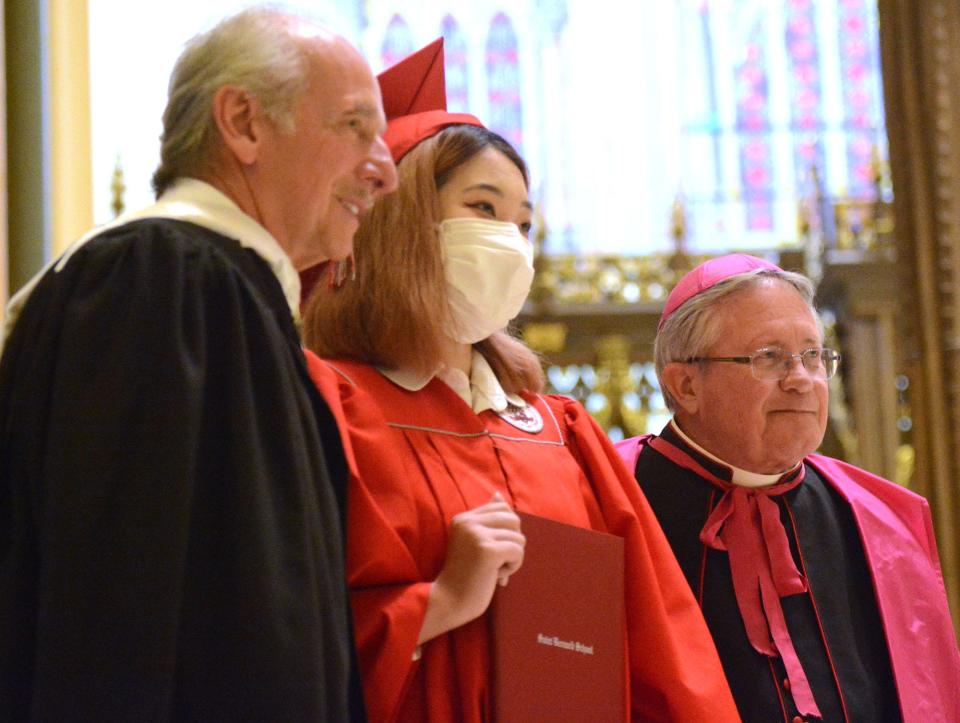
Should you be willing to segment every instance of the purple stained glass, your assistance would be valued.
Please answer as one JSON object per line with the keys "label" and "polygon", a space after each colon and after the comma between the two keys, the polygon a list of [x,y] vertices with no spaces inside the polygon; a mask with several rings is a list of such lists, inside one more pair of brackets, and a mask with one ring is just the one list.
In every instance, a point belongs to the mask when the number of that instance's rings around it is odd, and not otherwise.
{"label": "purple stained glass", "polygon": [[848,175],[847,186],[851,195],[872,198],[875,194],[872,164],[874,149],[883,134],[882,121],[875,117],[878,104],[876,79],[879,72],[878,48],[875,37],[867,30],[874,26],[872,14],[876,12],[876,2],[867,0],[840,0],[839,5],[839,44]]}
{"label": "purple stained glass", "polygon": [[502,12],[496,14],[492,19],[486,45],[486,69],[488,81],[488,96],[490,112],[489,127],[509,141],[519,151],[522,145],[522,106],[520,94],[520,78],[518,57],[517,38],[513,25],[508,16]]}
{"label": "purple stained glass", "polygon": [[[827,196],[851,195],[869,199],[875,191],[873,160],[878,148],[885,148],[877,25],[876,0],[772,0],[762,3],[732,3],[741,10],[730,14],[730,0],[691,0],[679,15],[689,38],[694,39],[689,72],[705,72],[707,80],[693,79],[692,86],[702,82],[697,100],[690,102],[684,132],[692,148],[699,149],[688,159],[683,183],[698,190],[690,195],[691,217],[704,220],[693,228],[696,236],[727,228],[734,233],[738,223],[723,225],[723,215],[701,210],[736,200],[745,221],[743,230],[769,240],[772,229],[788,238],[793,229],[787,215],[776,204],[812,191],[811,172],[815,167]],[[725,152],[733,143],[737,170],[728,168],[732,158]],[[734,80],[732,99],[725,91],[731,72]],[[834,72],[833,59],[839,59],[838,79],[825,76]],[[776,153],[782,143],[793,151],[785,156]],[[783,21],[775,30],[769,23]]]}
{"label": "purple stained glass", "polygon": [[452,112],[469,112],[469,86],[467,50],[464,35],[457,21],[452,16],[448,15],[443,18],[441,25],[441,32],[444,39],[445,73],[447,96],[447,109]]}
{"label": "purple stained glass", "polygon": [[773,172],[770,133],[768,81],[765,65],[765,51],[762,41],[762,24],[757,22],[751,33],[744,60],[736,69],[737,105],[737,124],[740,137],[740,175],[745,202],[746,226],[749,230],[773,230],[772,202],[773,198]]}
{"label": "purple stained glass", "polygon": [[381,48],[381,60],[384,68],[388,68],[409,55],[415,50],[412,34],[405,20],[400,15],[396,14],[390,19]]}
{"label": "purple stained glass", "polygon": [[816,19],[816,9],[813,0],[792,0],[787,8],[785,40],[791,83],[791,123],[793,134],[793,154],[795,171],[798,177],[807,177],[815,165],[822,178],[827,171],[822,140],[822,99],[821,76]]}

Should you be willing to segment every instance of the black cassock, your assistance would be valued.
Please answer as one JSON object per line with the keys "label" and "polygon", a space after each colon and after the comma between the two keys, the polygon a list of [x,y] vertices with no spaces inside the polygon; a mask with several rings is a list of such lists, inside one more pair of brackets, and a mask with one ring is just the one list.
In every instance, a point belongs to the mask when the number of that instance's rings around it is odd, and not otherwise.
{"label": "black cassock", "polygon": [[[786,623],[823,718],[828,723],[896,723],[901,717],[886,642],[863,549],[849,505],[807,464],[802,484],[772,499],[777,503],[796,566],[805,571],[811,592],[781,598]],[[667,537],[710,627],[743,722],[756,723],[802,720],[793,701],[783,662],[758,653],[750,644],[734,592],[728,553],[703,546],[699,533],[721,496],[709,481],[677,465],[648,445],[642,449],[635,474]],[[731,471],[695,451],[668,425],[660,436],[689,455],[718,478],[730,480]]]}
{"label": "black cassock", "polygon": [[352,649],[343,568],[342,515],[347,477],[335,422],[308,377],[287,301],[272,270],[256,253],[210,230],[182,221],[149,218],[108,231],[79,249],[60,272],[49,272],[31,294],[6,344],[0,369],[0,720],[99,721],[332,721],[363,717]]}

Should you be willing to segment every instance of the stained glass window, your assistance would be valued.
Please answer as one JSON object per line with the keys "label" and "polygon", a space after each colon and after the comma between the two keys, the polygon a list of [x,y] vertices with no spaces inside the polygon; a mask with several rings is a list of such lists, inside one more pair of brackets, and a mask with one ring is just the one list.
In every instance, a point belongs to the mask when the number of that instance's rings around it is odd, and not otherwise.
{"label": "stained glass window", "polygon": [[[772,248],[798,243],[798,202],[811,197],[813,168],[827,197],[856,196],[868,200],[876,192],[874,155],[887,158],[881,87],[876,0],[638,0],[634,2],[545,0],[506,7],[500,0],[473,0],[468,4],[431,0],[418,3],[415,16],[401,0],[289,0],[288,4],[319,12],[367,54],[378,72],[443,34],[446,39],[448,107],[474,113],[521,148],[531,169],[531,191],[550,231],[548,253],[642,255],[671,249],[671,210],[678,195],[684,199],[688,250],[693,253]],[[186,37],[221,15],[246,4],[238,0],[172,0],[152,22],[150,62],[130,75],[128,38],[115,30],[129,20],[128,2],[101,0],[90,4],[91,90],[96,222],[111,218],[111,178],[118,156],[125,172],[127,207],[138,207],[152,200],[149,179],[156,162],[156,144],[169,70]],[[118,111],[116,88],[136,89],[136,100]],[[178,23],[165,23],[173,6]]]}
{"label": "stained glass window", "polygon": [[843,93],[844,127],[846,134],[846,157],[848,169],[847,180],[851,194],[862,195],[871,193],[874,172],[872,161],[875,150],[885,137],[880,121],[882,114],[881,86],[879,82],[879,55],[876,10],[875,3],[862,0],[839,0],[838,32],[839,52]]}
{"label": "stained glass window", "polygon": [[825,130],[821,76],[821,54],[818,42],[815,10],[813,0],[796,0],[788,4],[786,17],[785,40],[791,80],[791,127],[794,168],[799,170],[817,168],[821,174],[825,171],[825,160],[823,134]]}
{"label": "stained glass window", "polygon": [[874,158],[886,156],[880,77],[876,2],[869,0],[785,0],[779,3],[739,0],[687,0],[678,4],[678,29],[696,42],[683,48],[677,62],[684,103],[681,145],[684,160],[681,183],[687,205],[691,246],[704,250],[738,247],[773,248],[796,240],[797,200],[811,195],[815,173],[825,195],[872,199],[877,193]]}
{"label": "stained glass window", "polygon": [[520,151],[522,147],[522,126],[521,83],[516,33],[509,17],[503,13],[498,13],[492,18],[486,45],[486,68],[488,81],[489,117],[489,127],[505,138]]}
{"label": "stained glass window", "polygon": [[469,103],[468,57],[465,37],[457,21],[450,15],[446,15],[443,19],[441,26],[441,32],[444,39],[445,69],[445,74],[447,93],[447,109],[452,112],[470,112]]}
{"label": "stained glass window", "polygon": [[767,49],[760,22],[756,20],[749,30],[743,57],[735,67],[736,85],[736,131],[738,135],[740,178],[745,209],[746,229],[751,230],[770,230],[773,226],[773,205],[774,189],[769,89],[769,75],[767,69]]}
{"label": "stained glass window", "polygon": [[388,68],[404,58],[416,49],[412,34],[405,20],[399,15],[395,14],[390,19],[381,48],[381,59],[382,67]]}

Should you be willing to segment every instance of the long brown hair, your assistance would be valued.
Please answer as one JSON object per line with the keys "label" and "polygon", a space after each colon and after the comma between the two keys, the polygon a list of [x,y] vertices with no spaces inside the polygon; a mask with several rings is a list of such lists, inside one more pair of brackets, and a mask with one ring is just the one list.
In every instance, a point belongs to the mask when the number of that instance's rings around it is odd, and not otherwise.
{"label": "long brown hair", "polygon": [[[417,145],[398,164],[398,190],[379,200],[361,224],[354,241],[356,277],[334,291],[321,281],[311,294],[304,313],[304,342],[322,357],[352,359],[391,369],[410,368],[427,374],[435,371],[441,361],[449,310],[438,228],[440,217],[439,191],[458,168],[489,146],[498,149],[515,164],[528,184],[526,164],[507,141],[488,130],[477,126],[461,125],[448,127]],[[518,340],[501,331],[474,346],[492,365],[506,391],[515,392],[525,389],[538,392],[543,386],[543,373],[537,356]]]}

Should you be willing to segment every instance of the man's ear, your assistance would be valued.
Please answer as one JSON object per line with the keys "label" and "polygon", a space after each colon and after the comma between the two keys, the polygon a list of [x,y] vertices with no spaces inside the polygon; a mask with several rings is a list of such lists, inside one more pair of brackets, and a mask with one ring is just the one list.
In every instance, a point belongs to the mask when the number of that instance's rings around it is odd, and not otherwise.
{"label": "man's ear", "polygon": [[680,410],[690,414],[695,414],[699,407],[699,388],[697,370],[697,365],[677,362],[673,362],[666,364],[660,375],[662,383],[674,398]]}
{"label": "man's ear", "polygon": [[243,165],[250,165],[256,160],[261,139],[261,128],[260,123],[261,115],[258,103],[249,92],[236,86],[227,85],[218,89],[212,103],[213,118],[220,135],[220,140],[227,150]]}

